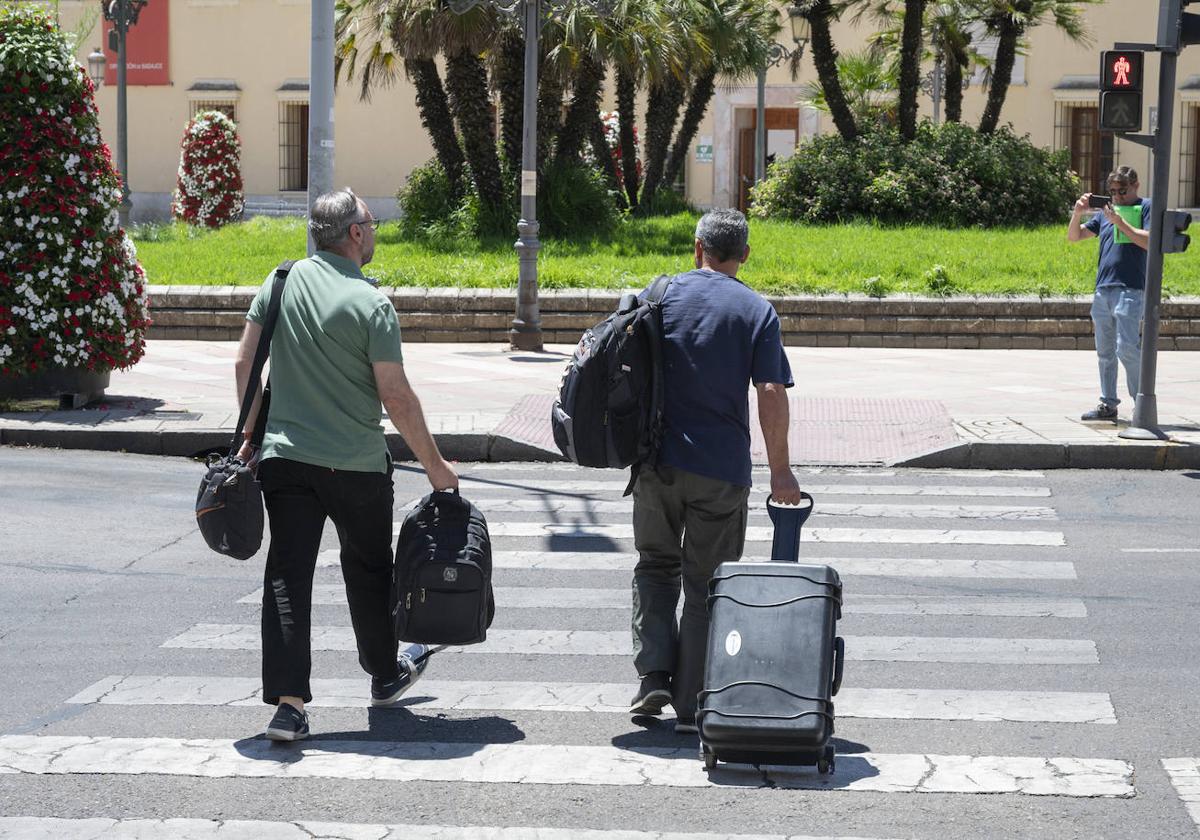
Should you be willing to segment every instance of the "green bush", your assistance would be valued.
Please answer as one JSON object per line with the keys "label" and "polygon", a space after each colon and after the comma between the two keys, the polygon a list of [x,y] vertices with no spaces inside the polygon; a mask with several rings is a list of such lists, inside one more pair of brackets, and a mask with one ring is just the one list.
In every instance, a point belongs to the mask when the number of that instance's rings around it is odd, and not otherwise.
{"label": "green bush", "polygon": [[940,297],[947,297],[955,294],[960,291],[959,287],[951,278],[945,266],[937,263],[928,271],[924,273],[923,278],[924,285],[932,295]]}
{"label": "green bush", "polygon": [[[514,234],[519,216],[519,197],[511,192],[506,196],[505,208],[487,209],[472,190],[456,200],[448,178],[438,162],[433,160],[413,170],[397,197],[402,213],[399,228],[402,238],[451,240],[465,236],[475,238],[506,237]],[[591,167],[551,163],[539,181],[538,212],[541,236],[558,237],[602,234],[612,231],[620,220],[620,213],[601,173]]]}
{"label": "green bush", "polygon": [[889,224],[930,224],[947,227],[1024,227],[1061,222],[1080,190],[1078,178],[1068,169],[1068,153],[1040,148],[1006,128],[989,135],[955,122],[938,126],[923,121],[913,142],[904,144],[895,128],[871,127],[850,143],[837,134],[824,135],[801,145],[793,157],[773,164],[766,179],[753,190],[753,214],[758,217],[824,223],[869,220]]}

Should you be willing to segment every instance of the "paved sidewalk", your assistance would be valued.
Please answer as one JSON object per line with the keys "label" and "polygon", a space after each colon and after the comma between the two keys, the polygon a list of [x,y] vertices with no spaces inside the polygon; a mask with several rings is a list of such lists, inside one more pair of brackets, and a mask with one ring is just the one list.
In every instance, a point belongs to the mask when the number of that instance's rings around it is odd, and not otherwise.
{"label": "paved sidewalk", "polygon": [[[947,350],[788,347],[797,385],[793,392],[792,456],[798,464],[901,464],[936,467],[1025,468],[1092,467],[1096,468],[1200,468],[1200,353],[1172,352],[1159,354],[1158,417],[1168,441],[1125,441],[1116,436],[1130,416],[1132,400],[1121,403],[1121,423],[1080,423],[1078,416],[1097,402],[1096,359],[1092,351]],[[105,403],[78,411],[0,414],[1,443],[186,455],[226,445],[237,415],[232,379],[233,342],[151,340],[145,359],[128,372],[114,372]],[[407,370],[444,453],[458,460],[549,460],[557,457],[546,418],[571,346],[553,345],[541,354],[509,352],[495,344],[406,344]]]}

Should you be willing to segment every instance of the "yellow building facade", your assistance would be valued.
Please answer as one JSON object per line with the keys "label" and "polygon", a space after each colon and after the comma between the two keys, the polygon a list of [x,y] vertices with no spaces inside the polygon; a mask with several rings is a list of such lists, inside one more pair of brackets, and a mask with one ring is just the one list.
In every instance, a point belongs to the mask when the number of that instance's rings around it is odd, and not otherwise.
{"label": "yellow building facade", "polygon": [[[211,106],[228,112],[238,124],[248,213],[302,212],[305,200],[310,5],[302,0],[148,0],[152,4],[169,3],[169,23],[164,36],[167,85],[130,85],[128,96],[129,172],[136,221],[166,218],[174,186],[184,125],[197,110]],[[1118,41],[1154,41],[1157,27],[1158,0],[1112,0],[1085,10],[1093,44],[1075,44],[1047,23],[1031,31],[1027,53],[1019,57],[1001,119],[1040,145],[1071,150],[1072,165],[1091,189],[1113,165],[1131,165],[1140,172],[1144,195],[1152,191],[1149,150],[1096,131],[1100,50]],[[354,186],[380,218],[397,216],[395,195],[411,170],[434,155],[420,122],[413,87],[401,78],[394,86],[376,91],[369,102],[360,101],[355,83],[339,85],[335,103],[336,183]],[[753,83],[719,86],[687,161],[685,195],[699,207],[744,205],[748,181],[752,177],[756,89]],[[1200,49],[1184,50],[1179,63],[1169,201],[1173,206],[1200,207]],[[794,81],[785,66],[770,69],[766,93],[768,150],[773,157],[787,156],[799,141],[834,128],[828,115],[804,104],[804,86],[816,78],[807,54]],[[843,53],[860,48],[873,28],[843,20],[834,27],[834,41]],[[105,85],[97,92],[103,135],[111,147],[116,138],[114,85]],[[964,94],[963,121],[977,123],[986,97],[978,72]],[[1144,126],[1151,123],[1158,82],[1156,55],[1146,54]],[[94,0],[60,0],[63,27],[70,29],[100,4]],[[79,45],[80,63],[103,40],[100,24]],[[922,116],[933,116],[932,98],[924,92],[920,99]],[[129,43],[140,36],[135,26]]]}

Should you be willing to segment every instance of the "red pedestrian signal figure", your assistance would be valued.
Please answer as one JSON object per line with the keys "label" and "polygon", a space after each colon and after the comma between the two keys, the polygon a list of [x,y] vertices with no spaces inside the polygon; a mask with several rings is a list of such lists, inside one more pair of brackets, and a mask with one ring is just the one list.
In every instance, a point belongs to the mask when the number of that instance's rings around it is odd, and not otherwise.
{"label": "red pedestrian signal figure", "polygon": [[1113,87],[1127,87],[1131,85],[1129,77],[1129,73],[1132,67],[1125,55],[1119,55],[1113,66],[1113,72],[1114,76],[1113,83]]}

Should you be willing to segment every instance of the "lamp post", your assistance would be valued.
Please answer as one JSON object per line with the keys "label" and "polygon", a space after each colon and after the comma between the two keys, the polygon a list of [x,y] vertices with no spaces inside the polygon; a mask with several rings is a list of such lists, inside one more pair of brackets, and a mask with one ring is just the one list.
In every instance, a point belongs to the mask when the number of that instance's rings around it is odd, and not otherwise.
{"label": "lamp post", "polygon": [[536,209],[537,187],[537,113],[539,38],[543,10],[565,7],[573,3],[582,3],[599,10],[608,8],[613,0],[446,0],[449,9],[456,14],[464,14],[479,6],[489,6],[509,15],[518,15],[524,30],[525,58],[523,109],[522,168],[520,187],[521,211],[515,248],[519,257],[518,298],[515,315],[510,332],[510,343],[513,350],[542,351],[543,341],[538,300],[538,255],[541,246],[538,238],[539,226]]}
{"label": "lamp post", "polygon": [[[100,0],[103,17],[114,26],[109,34],[109,50],[117,52],[117,167],[121,177],[122,195],[118,211],[120,225],[124,228],[128,227],[131,206],[129,182],[127,168],[128,152],[127,129],[127,64],[126,43],[129,28],[137,23],[138,17],[149,0]],[[97,87],[103,84],[103,55],[98,70],[94,58],[99,52],[98,48],[88,59],[90,72]]]}
{"label": "lamp post", "polygon": [[[939,51],[934,57],[934,68],[921,79],[920,88],[923,92],[931,96],[933,109],[933,123],[937,125],[940,121],[942,99],[945,94],[946,75],[943,55]],[[969,76],[964,75],[961,84],[961,88],[964,92],[968,89],[970,82]]]}
{"label": "lamp post", "polygon": [[770,46],[767,63],[759,69],[757,80],[756,132],[755,145],[755,172],[754,179],[756,184],[765,179],[766,159],[766,140],[765,97],[766,79],[768,68],[779,66],[782,62],[801,58],[810,37],[811,25],[798,5],[792,5],[788,11],[792,39],[796,49],[790,50],[774,41]]}

